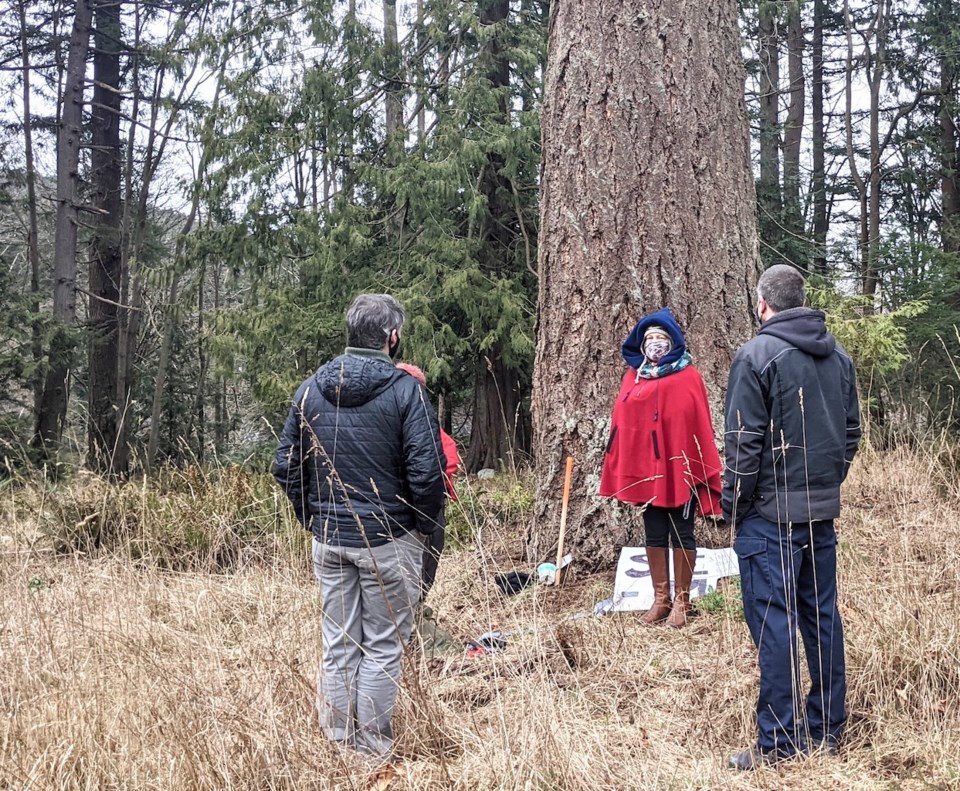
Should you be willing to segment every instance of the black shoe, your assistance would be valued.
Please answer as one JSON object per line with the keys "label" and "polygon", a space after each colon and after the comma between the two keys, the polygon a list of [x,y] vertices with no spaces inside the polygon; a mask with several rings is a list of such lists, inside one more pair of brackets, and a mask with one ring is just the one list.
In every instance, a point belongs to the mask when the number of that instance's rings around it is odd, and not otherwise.
{"label": "black shoe", "polygon": [[835,739],[828,737],[823,739],[813,740],[809,743],[808,752],[812,755],[823,755],[831,757],[837,757],[839,752],[837,743]]}
{"label": "black shoe", "polygon": [[763,752],[756,746],[746,750],[734,753],[729,758],[727,764],[727,768],[743,771],[749,771],[764,767],[772,766],[781,761],[785,760],[785,757],[775,752]]}

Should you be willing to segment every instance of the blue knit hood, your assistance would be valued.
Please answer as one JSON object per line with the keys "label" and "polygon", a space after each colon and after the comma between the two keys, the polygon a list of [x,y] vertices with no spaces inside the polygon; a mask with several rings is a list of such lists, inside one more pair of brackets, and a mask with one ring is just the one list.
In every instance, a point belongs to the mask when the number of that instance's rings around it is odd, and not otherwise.
{"label": "blue knit hood", "polygon": [[665,307],[655,312],[641,318],[622,345],[622,355],[626,363],[637,370],[644,362],[643,346],[643,337],[646,329],[654,325],[662,327],[666,330],[671,339],[673,346],[667,355],[659,361],[658,365],[667,365],[676,361],[686,352],[686,345],[683,333],[677,321],[670,310]]}

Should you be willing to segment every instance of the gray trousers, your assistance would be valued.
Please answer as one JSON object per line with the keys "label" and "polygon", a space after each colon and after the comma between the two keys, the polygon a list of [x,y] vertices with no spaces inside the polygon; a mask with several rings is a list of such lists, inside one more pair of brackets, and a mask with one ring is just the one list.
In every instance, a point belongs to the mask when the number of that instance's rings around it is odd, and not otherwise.
{"label": "gray trousers", "polygon": [[393,747],[391,720],[399,686],[402,656],[413,626],[415,604],[418,600],[424,541],[420,533],[403,535],[383,546],[368,548],[352,548],[313,542],[314,571],[321,591],[323,651],[318,683],[318,708],[323,732],[330,740],[374,756],[389,756]]}

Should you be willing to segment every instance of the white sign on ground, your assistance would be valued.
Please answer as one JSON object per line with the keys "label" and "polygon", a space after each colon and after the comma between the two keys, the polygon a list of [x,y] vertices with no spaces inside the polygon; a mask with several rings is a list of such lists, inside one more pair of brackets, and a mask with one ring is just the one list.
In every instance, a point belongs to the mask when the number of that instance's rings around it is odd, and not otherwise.
{"label": "white sign on ground", "polygon": [[[622,612],[648,609],[654,601],[653,589],[645,547],[622,548],[616,572],[612,610]],[[736,554],[732,548],[716,549],[698,548],[693,581],[691,587],[691,599],[701,596],[716,588],[718,582],[721,578],[739,576],[739,568]],[[673,581],[672,553],[670,551],[671,577]]]}

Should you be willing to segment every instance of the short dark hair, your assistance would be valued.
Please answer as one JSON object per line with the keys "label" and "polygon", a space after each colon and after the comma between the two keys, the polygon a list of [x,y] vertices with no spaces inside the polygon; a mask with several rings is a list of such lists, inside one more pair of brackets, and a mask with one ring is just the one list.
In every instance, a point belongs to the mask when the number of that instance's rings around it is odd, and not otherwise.
{"label": "short dark hair", "polygon": [[391,332],[395,329],[399,331],[406,319],[406,313],[403,307],[393,296],[386,294],[361,294],[355,298],[346,313],[346,320],[349,346],[367,349],[381,349],[387,341]]}
{"label": "short dark hair", "polygon": [[805,301],[804,277],[796,268],[785,264],[778,264],[772,266],[762,273],[757,284],[758,293],[764,299],[771,310],[775,313],[789,309],[803,306]]}

